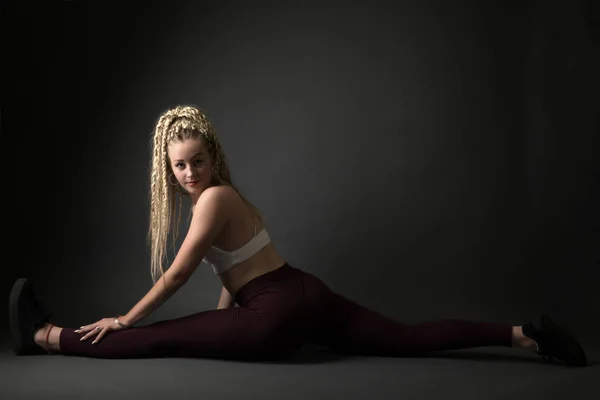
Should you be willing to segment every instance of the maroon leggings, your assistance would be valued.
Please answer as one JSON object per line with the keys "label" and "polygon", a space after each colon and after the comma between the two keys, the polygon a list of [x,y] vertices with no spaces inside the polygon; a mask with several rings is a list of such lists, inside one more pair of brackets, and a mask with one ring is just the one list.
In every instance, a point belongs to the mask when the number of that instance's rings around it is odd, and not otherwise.
{"label": "maroon leggings", "polygon": [[512,325],[498,323],[450,319],[414,324],[403,324],[362,306],[333,292],[318,277],[286,264],[278,269],[253,279],[241,288],[234,298],[239,306],[220,310],[210,310],[175,319],[159,321],[148,325],[109,333],[98,343],[92,345],[90,340],[80,342],[81,333],[77,334],[70,328],[64,328],[60,335],[60,346],[62,354],[104,358],[193,357],[227,359],[270,359],[283,356],[305,344],[327,345],[335,352],[359,355],[369,355],[397,357],[422,355],[434,351],[467,348],[479,346],[511,346]]}

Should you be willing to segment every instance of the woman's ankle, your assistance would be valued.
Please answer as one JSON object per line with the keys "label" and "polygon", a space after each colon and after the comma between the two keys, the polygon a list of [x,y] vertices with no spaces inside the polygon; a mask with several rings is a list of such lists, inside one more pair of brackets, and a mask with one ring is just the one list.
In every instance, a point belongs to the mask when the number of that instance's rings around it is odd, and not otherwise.
{"label": "woman's ankle", "polygon": [[513,326],[512,335],[512,339],[513,347],[527,349],[535,351],[539,350],[539,348],[536,341],[528,337],[524,334],[522,330],[522,326]]}
{"label": "woman's ankle", "polygon": [[34,342],[38,345],[44,349],[56,352],[60,351],[59,341],[62,328],[49,323],[47,323],[35,332],[34,337]]}

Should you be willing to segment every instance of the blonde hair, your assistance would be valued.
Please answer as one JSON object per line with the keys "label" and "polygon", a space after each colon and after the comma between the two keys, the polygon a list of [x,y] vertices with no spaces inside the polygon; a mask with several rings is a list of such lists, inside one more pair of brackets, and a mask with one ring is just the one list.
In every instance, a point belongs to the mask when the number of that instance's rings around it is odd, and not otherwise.
{"label": "blonde hair", "polygon": [[[174,185],[170,183],[173,172],[168,159],[167,149],[171,143],[183,141],[189,139],[203,139],[213,164],[211,186],[224,185],[230,186],[236,191],[258,220],[262,221],[261,213],[255,206],[244,197],[232,182],[231,175],[221,146],[211,123],[201,110],[192,106],[178,106],[164,112],[158,119],[152,138],[152,154],[150,180],[150,215],[148,235],[148,243],[151,249],[151,274],[154,285],[164,273],[162,263],[166,256],[167,238],[173,221],[175,223],[172,242],[174,252],[180,220],[183,196],[189,196],[188,192],[180,189],[178,184]],[[177,215],[176,198],[179,198],[179,212]]]}

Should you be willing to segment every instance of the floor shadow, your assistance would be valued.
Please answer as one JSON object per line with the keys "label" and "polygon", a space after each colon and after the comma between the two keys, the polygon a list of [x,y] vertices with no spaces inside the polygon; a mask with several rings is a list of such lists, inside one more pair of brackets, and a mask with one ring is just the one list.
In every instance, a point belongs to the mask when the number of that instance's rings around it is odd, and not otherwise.
{"label": "floor shadow", "polygon": [[[533,353],[528,355],[524,354],[510,354],[496,353],[476,352],[468,351],[454,350],[447,352],[442,352],[427,356],[427,357],[460,359],[471,360],[483,360],[493,362],[504,362],[508,361],[523,362],[537,364],[553,364],[545,360],[539,355]],[[588,359],[588,367],[599,365],[600,363],[595,360]],[[562,365],[567,366],[561,361],[556,361],[555,365]]]}
{"label": "floor shadow", "polygon": [[[323,364],[341,361],[365,358],[394,358],[417,359],[442,359],[471,360],[484,361],[492,363],[511,363],[550,364],[540,356],[533,353],[529,354],[517,352],[511,353],[501,353],[481,351],[475,351],[467,349],[461,350],[452,350],[435,352],[420,356],[405,356],[401,357],[382,355],[369,355],[353,354],[338,352],[327,347],[323,347],[306,345],[292,352],[273,358],[266,360],[238,360],[244,362],[249,361],[253,363],[283,365]],[[14,357],[16,356],[11,349],[4,346],[0,351],[0,357]],[[596,366],[600,364],[596,358],[588,354],[588,367]],[[555,365],[568,367],[563,363],[559,361]],[[38,357],[45,357],[43,354]]]}
{"label": "floor shadow", "polygon": [[328,363],[356,358],[357,356],[335,352],[326,347],[303,346],[301,348],[289,353],[268,360],[260,361],[256,361],[256,363],[271,364],[279,364],[283,365],[290,364],[319,364]]}
{"label": "floor shadow", "polygon": [[[433,359],[479,360],[494,363],[508,363],[552,364],[536,354],[524,354],[494,353],[482,351],[478,352],[470,350],[456,350],[442,351],[420,356],[405,356],[401,357],[382,355],[367,355],[340,353],[326,347],[305,346],[295,351],[274,359],[260,361],[256,361],[259,363],[276,364],[317,364],[369,357],[397,358],[414,359],[422,359],[426,358]],[[598,361],[588,360],[588,367],[599,365]],[[556,361],[554,365],[567,367],[562,361]]]}

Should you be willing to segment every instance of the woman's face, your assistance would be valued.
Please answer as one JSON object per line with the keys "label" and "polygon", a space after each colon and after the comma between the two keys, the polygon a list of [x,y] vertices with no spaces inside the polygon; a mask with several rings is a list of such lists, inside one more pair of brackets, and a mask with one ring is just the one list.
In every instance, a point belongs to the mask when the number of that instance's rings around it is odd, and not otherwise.
{"label": "woman's face", "polygon": [[168,154],[170,165],[177,180],[181,186],[189,192],[195,202],[202,192],[211,185],[212,175],[212,161],[202,139],[188,139],[181,142],[171,143],[168,147]]}

